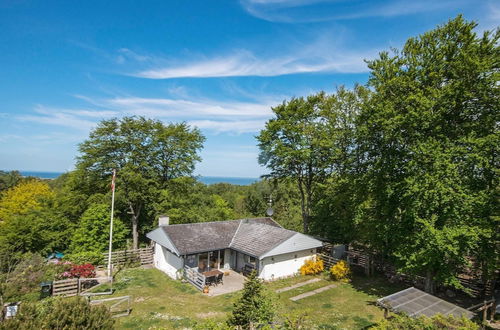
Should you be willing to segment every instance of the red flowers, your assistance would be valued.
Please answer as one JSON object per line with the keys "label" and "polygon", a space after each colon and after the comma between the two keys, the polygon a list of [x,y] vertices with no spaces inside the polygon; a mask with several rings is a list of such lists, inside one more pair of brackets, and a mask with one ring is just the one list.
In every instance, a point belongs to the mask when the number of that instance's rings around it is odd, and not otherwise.
{"label": "red flowers", "polygon": [[92,264],[86,263],[88,264],[76,265],[72,265],[70,269],[59,275],[61,276],[58,277],[65,278],[91,278],[96,276],[95,269],[95,268]]}

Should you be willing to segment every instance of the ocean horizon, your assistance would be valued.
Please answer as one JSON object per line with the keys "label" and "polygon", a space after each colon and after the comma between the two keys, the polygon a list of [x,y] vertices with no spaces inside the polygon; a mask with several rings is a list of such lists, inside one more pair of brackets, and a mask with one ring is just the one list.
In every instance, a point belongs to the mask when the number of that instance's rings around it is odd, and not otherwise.
{"label": "ocean horizon", "polygon": [[[259,178],[237,177],[229,177],[207,176],[195,176],[199,181],[207,185],[221,183],[227,183],[235,185],[249,185],[259,180]],[[55,172],[33,171],[19,171],[21,175],[26,177],[29,176],[36,177],[42,179],[54,179],[65,173],[63,172]]]}

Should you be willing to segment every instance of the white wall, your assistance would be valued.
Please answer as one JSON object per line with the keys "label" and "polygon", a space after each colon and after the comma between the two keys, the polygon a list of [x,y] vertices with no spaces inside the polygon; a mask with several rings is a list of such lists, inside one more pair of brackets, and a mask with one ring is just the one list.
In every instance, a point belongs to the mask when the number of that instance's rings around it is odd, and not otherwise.
{"label": "white wall", "polygon": [[305,260],[312,258],[316,253],[316,249],[309,250],[305,250],[268,257],[263,258],[265,259],[260,260],[261,264],[259,278],[266,280],[271,280],[276,279],[281,277],[285,277],[293,275],[299,272],[299,268],[304,264]]}
{"label": "white wall", "polygon": [[166,249],[157,243],[155,243],[154,263],[156,268],[164,272],[168,275],[174,279],[177,279],[177,271],[183,268],[183,259],[177,256]]}

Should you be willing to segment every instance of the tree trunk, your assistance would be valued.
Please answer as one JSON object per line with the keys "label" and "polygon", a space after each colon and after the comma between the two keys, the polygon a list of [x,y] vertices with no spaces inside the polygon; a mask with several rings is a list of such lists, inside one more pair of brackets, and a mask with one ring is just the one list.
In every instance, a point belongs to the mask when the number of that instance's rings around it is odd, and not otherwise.
{"label": "tree trunk", "polygon": [[132,249],[138,249],[139,240],[138,231],[138,221],[141,210],[141,205],[137,206],[137,210],[134,210],[133,205],[129,204],[131,216],[132,228],[132,232],[133,244]]}
{"label": "tree trunk", "polygon": [[301,210],[303,225],[303,230],[304,234],[308,234],[309,228],[309,216],[307,208],[306,193],[305,195],[303,184],[300,178],[298,181],[298,186],[301,198]]}
{"label": "tree trunk", "polygon": [[435,290],[434,275],[432,271],[431,270],[427,270],[426,274],[425,283],[425,292],[429,293],[430,294],[434,294]]}

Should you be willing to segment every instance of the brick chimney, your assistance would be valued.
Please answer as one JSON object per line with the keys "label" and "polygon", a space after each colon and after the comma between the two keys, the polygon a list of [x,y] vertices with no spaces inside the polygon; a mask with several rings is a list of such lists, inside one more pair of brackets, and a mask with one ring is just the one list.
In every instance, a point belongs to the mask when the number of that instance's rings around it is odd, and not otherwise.
{"label": "brick chimney", "polygon": [[165,226],[169,225],[169,216],[165,215],[160,215],[158,219],[158,225],[161,226]]}

